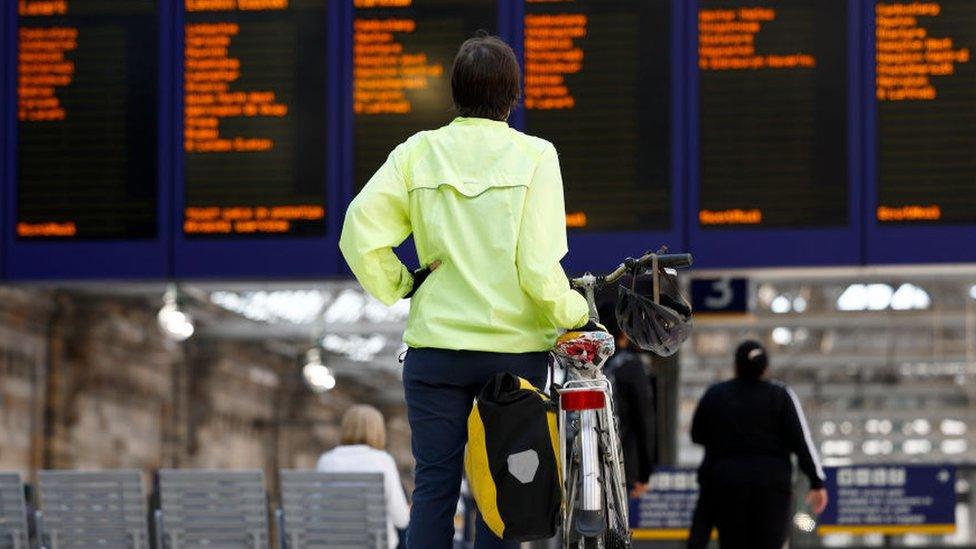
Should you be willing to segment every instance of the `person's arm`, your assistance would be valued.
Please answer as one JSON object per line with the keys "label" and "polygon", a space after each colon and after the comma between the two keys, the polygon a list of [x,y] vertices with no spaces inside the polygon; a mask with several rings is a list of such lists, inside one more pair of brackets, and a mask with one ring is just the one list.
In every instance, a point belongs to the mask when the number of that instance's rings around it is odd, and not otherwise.
{"label": "person's arm", "polygon": [[641,483],[647,483],[653,470],[656,446],[655,431],[656,414],[650,384],[643,366],[638,357],[634,356],[628,363],[620,368],[617,375],[624,374],[624,389],[630,404],[629,408],[630,422],[633,427],[631,431],[637,440],[638,457],[637,472],[637,480]]}
{"label": "person's arm", "polygon": [[708,432],[708,424],[710,420],[708,413],[711,390],[707,390],[699,401],[693,416],[691,430],[691,438],[694,443],[704,446],[707,446]]}
{"label": "person's arm", "polygon": [[387,454],[385,457],[387,462],[384,468],[384,481],[388,511],[389,515],[394,526],[399,529],[405,529],[409,521],[409,510],[400,478],[395,462],[392,457]]}
{"label": "person's arm", "polygon": [[528,188],[526,194],[517,246],[516,261],[520,285],[546,316],[558,328],[571,329],[583,326],[588,321],[588,306],[582,295],[572,290],[566,275],[559,262],[568,250],[563,188],[557,153],[550,145],[543,154]]}
{"label": "person's arm", "polygon": [[391,305],[412,291],[414,281],[413,276],[392,250],[404,241],[411,232],[408,191],[400,170],[398,148],[392,152],[386,162],[382,165],[352,202],[347,210],[339,244],[342,253],[353,273],[366,291],[387,305]]}
{"label": "person's arm", "polygon": [[649,379],[643,365],[641,365],[639,382],[636,389],[637,409],[642,410],[640,428],[643,440],[641,445],[642,465],[640,472],[646,482],[653,472],[656,461],[657,444],[656,433],[656,427],[657,417],[654,400]]}
{"label": "person's arm", "polygon": [[782,386],[788,397],[784,407],[784,418],[785,434],[790,450],[796,454],[800,469],[809,479],[811,490],[818,490],[824,487],[825,475],[820,463],[816,447],[813,442],[812,437],[799,400],[791,388]]}

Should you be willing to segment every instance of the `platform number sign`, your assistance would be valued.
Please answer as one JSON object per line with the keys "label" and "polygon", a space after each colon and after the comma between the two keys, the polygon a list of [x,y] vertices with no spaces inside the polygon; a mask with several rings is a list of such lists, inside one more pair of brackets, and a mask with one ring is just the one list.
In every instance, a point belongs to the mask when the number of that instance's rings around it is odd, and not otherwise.
{"label": "platform number sign", "polygon": [[721,278],[694,279],[691,283],[691,289],[693,310],[697,313],[746,313],[749,309],[749,287],[748,280],[744,278],[734,278],[725,277]]}

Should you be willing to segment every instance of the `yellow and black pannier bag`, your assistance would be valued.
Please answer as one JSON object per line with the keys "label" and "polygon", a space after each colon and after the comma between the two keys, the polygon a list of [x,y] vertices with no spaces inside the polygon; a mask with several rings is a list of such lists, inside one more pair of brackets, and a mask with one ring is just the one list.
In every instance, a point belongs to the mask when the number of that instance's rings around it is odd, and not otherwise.
{"label": "yellow and black pannier bag", "polygon": [[548,397],[526,380],[512,374],[498,374],[482,389],[468,418],[468,443],[465,456],[465,469],[469,485],[485,523],[499,537],[506,540],[525,541],[553,537],[556,532],[561,503],[561,494],[556,410]]}

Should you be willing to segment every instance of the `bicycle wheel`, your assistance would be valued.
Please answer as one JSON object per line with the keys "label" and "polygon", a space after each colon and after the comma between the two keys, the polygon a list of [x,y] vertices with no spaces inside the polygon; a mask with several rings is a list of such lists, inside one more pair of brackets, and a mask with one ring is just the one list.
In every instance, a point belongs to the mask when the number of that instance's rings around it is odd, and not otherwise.
{"label": "bicycle wheel", "polygon": [[602,536],[595,538],[583,538],[581,543],[578,549],[605,549]]}
{"label": "bicycle wheel", "polygon": [[614,530],[608,530],[604,537],[604,542],[603,549],[630,549],[632,546],[628,535],[624,535]]}
{"label": "bicycle wheel", "polygon": [[[628,501],[625,479],[620,476],[624,469],[621,461],[615,471],[610,463],[605,463],[604,476],[607,485],[606,502],[608,527],[607,532],[617,532],[618,537],[622,536],[621,532],[625,532],[629,541],[629,527],[626,516]],[[618,438],[617,442],[617,456],[622,455],[622,449]],[[608,541],[608,546],[612,546]]]}

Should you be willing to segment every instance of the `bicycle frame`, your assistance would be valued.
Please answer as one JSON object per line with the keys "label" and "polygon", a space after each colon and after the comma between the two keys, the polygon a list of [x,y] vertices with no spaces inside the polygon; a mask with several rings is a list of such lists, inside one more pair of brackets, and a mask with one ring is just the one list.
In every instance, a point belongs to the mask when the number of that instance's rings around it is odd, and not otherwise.
{"label": "bicycle frame", "polygon": [[[572,529],[576,528],[580,534],[592,537],[602,536],[606,523],[626,535],[629,523],[628,509],[616,417],[613,408],[613,389],[608,379],[601,371],[606,358],[581,366],[565,364],[566,380],[560,390],[559,426],[560,436],[560,463],[563,482],[563,540],[572,538]],[[591,319],[599,320],[595,300],[595,289],[599,281],[594,275],[588,273],[575,281],[583,291],[588,303]],[[569,412],[562,402],[574,393],[601,394],[601,405]],[[568,455],[569,451],[578,452],[579,482],[571,475]],[[578,427],[572,441],[568,437],[567,428],[571,422],[570,414],[575,414]],[[578,507],[581,516],[574,522],[571,518]],[[604,493],[605,488],[611,492]]]}
{"label": "bicycle frame", "polygon": [[[563,543],[565,548],[577,536],[585,547],[603,547],[609,533],[613,547],[629,546],[629,510],[616,416],[613,407],[613,388],[601,369],[613,353],[613,338],[604,332],[571,332],[557,340],[556,355],[562,357],[567,379],[559,390],[560,465],[563,491]],[[588,273],[571,281],[572,286],[582,292],[587,301],[590,319],[599,322],[599,316],[595,300],[596,289],[615,282],[627,273],[650,266],[655,274],[661,268],[685,268],[691,265],[692,257],[688,254],[662,255],[649,253],[639,259],[628,258],[612,272],[602,277]],[[569,428],[572,422],[575,431],[570,435]],[[655,281],[655,301],[658,289]]]}

